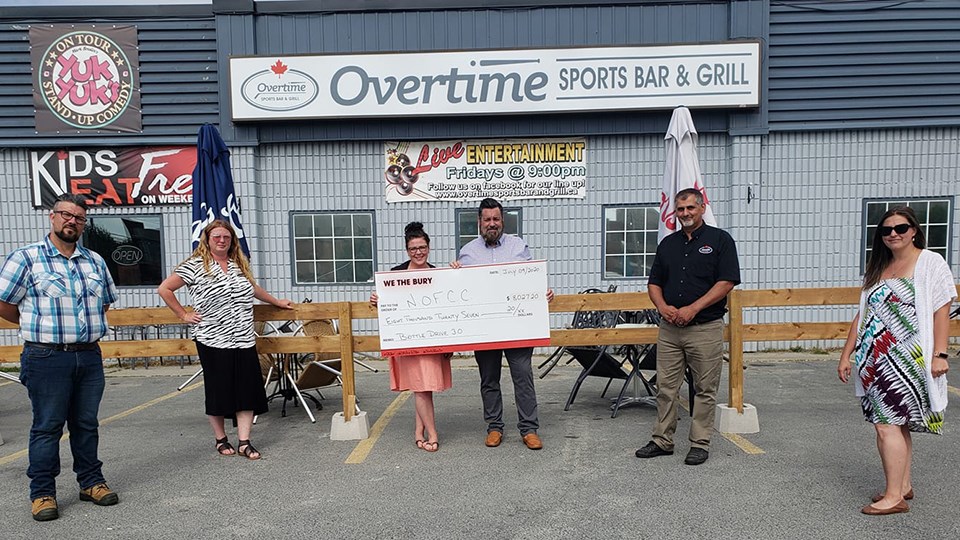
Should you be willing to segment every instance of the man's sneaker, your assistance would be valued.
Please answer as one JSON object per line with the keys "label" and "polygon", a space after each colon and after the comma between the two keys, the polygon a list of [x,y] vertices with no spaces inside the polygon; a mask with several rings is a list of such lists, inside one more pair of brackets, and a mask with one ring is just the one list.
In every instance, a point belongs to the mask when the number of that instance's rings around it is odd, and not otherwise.
{"label": "man's sneaker", "polygon": [[59,515],[57,503],[55,498],[51,496],[43,496],[32,501],[32,515],[34,520],[39,521],[47,521],[57,519]]}
{"label": "man's sneaker", "polygon": [[100,506],[108,506],[117,504],[119,501],[118,495],[111,490],[105,483],[99,483],[89,488],[81,490],[79,497],[81,501],[90,501]]}
{"label": "man's sneaker", "polygon": [[707,450],[700,448],[693,447],[689,451],[685,459],[684,463],[688,465],[700,465],[707,461],[709,454]]}
{"label": "man's sneaker", "polygon": [[635,452],[635,456],[638,458],[651,458],[661,456],[672,455],[674,450],[665,450],[660,448],[655,442],[651,441],[646,445]]}

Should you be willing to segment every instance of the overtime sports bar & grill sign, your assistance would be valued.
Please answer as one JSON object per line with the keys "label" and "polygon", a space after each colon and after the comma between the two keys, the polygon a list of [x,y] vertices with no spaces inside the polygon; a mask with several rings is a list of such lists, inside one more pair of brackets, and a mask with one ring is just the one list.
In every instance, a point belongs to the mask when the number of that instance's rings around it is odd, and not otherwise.
{"label": "overtime sports bar & grill sign", "polygon": [[734,108],[758,106],[760,81],[760,43],[751,41],[710,44],[662,46],[610,47],[339,55],[236,57],[230,59],[230,88],[233,120],[266,120],[316,118],[385,117],[486,114],[515,114],[656,109],[670,109],[682,104],[691,108],[714,107]]}

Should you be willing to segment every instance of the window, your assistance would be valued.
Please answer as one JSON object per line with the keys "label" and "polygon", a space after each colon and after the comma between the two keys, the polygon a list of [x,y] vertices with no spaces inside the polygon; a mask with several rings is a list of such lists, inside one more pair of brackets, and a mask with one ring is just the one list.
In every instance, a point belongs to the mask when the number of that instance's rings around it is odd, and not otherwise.
{"label": "window", "polygon": [[638,278],[648,276],[656,253],[659,221],[659,208],[651,205],[604,207],[604,244],[603,275],[605,279]]}
{"label": "window", "polygon": [[83,234],[82,245],[101,255],[106,261],[110,274],[117,286],[158,286],[163,279],[162,252],[163,241],[161,215],[135,215],[113,216],[96,215],[88,217],[88,221]]}
{"label": "window", "polygon": [[[457,232],[458,243],[457,248],[458,252],[466,244],[479,236],[478,217],[478,212],[477,208],[470,208],[456,210]],[[511,208],[503,207],[504,229],[504,233],[522,236],[522,208]]]}
{"label": "window", "polygon": [[296,213],[292,215],[295,284],[340,283],[357,283],[372,280],[374,273],[373,212],[348,212],[344,213]]}
{"label": "window", "polygon": [[949,262],[949,240],[951,236],[950,226],[952,210],[951,205],[952,199],[947,197],[942,198],[887,200],[864,200],[864,243],[863,258],[861,262],[861,272],[863,272],[871,254],[874,237],[879,219],[890,209],[900,206],[907,206],[913,209],[926,239],[927,248],[939,254]]}

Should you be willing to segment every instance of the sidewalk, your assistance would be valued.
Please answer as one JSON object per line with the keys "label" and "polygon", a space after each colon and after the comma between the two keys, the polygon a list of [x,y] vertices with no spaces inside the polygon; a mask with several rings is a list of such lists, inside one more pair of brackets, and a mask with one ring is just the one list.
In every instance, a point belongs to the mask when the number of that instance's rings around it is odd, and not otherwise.
{"label": "sidewalk", "polygon": [[[500,448],[485,448],[476,369],[469,357],[455,360],[454,388],[436,397],[441,450],[433,455],[414,448],[412,398],[394,407],[398,396],[388,391],[389,374],[357,370],[357,392],[371,423],[371,439],[365,442],[329,440],[330,416],[340,408],[340,392],[330,390],[314,425],[298,407],[288,406],[288,417],[280,417],[278,401],[260,420],[251,438],[265,456],[260,462],[217,456],[202,410],[202,387],[175,392],[196,366],[111,371],[101,411],[101,457],[109,484],[122,496],[119,506],[103,508],[78,501],[67,443],[62,444],[63,471],[58,480],[61,519],[48,523],[34,523],[29,514],[25,451],[31,413],[24,389],[14,384],[0,386],[0,426],[7,444],[0,446],[0,502],[4,538],[73,537],[170,539],[226,537],[303,538],[664,538],[668,539],[887,538],[960,538],[960,526],[952,515],[960,500],[953,424],[948,414],[946,436],[915,436],[914,477],[917,494],[909,514],[881,517],[862,516],[858,510],[883,483],[872,427],[863,421],[851,388],[836,381],[834,355],[816,355],[819,360],[784,361],[791,353],[748,354],[744,396],[759,410],[760,434],[714,438],[709,462],[697,468],[683,465],[689,416],[681,411],[675,456],[636,460],[632,452],[647,442],[656,411],[649,407],[631,407],[610,419],[609,401],[598,396],[606,380],[588,378],[569,412],[562,409],[579,369],[561,365],[537,383],[544,450],[526,450],[518,435],[509,374],[504,370],[506,438]],[[365,455],[360,463],[345,464],[350,456]]]}

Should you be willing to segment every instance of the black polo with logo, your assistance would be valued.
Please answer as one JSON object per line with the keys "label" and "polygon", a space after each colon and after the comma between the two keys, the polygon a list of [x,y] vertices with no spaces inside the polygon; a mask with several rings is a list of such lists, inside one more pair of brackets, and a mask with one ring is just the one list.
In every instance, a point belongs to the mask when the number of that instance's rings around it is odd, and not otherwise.
{"label": "black polo with logo", "polygon": [[[704,295],[720,280],[740,284],[740,271],[735,242],[726,231],[704,224],[693,232],[691,239],[681,230],[666,236],[659,244],[647,284],[662,287],[665,303],[678,308],[689,305]],[[700,324],[722,318],[726,312],[726,297],[700,311],[693,320],[692,324]]]}

